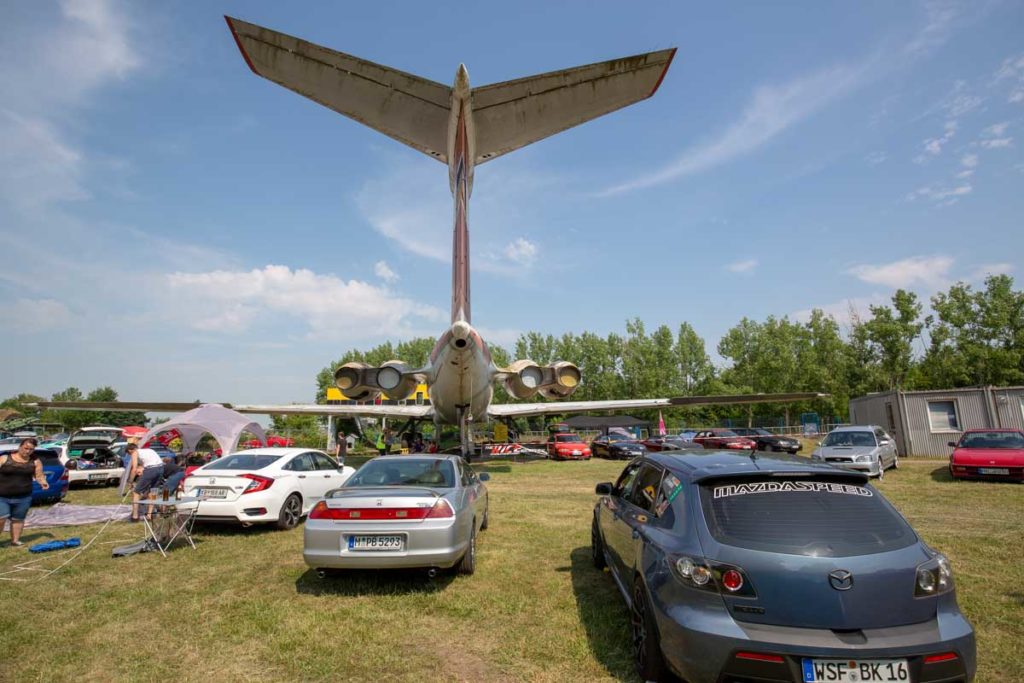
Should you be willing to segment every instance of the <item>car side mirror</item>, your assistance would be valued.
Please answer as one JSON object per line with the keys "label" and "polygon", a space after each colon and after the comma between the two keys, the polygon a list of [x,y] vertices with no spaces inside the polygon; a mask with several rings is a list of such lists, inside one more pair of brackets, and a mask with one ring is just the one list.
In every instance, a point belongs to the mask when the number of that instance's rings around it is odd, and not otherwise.
{"label": "car side mirror", "polygon": [[824,443],[821,441],[817,441],[817,445],[820,446]]}
{"label": "car side mirror", "polygon": [[879,441],[879,444],[885,446],[883,445],[888,445],[891,443],[890,440],[886,439],[883,439]]}
{"label": "car side mirror", "polygon": [[604,482],[596,485],[595,489],[595,493],[599,495],[611,495],[612,491],[612,482]]}
{"label": "car side mirror", "polygon": [[948,444],[949,447],[955,448],[957,447],[957,443],[954,441],[949,441]]}
{"label": "car side mirror", "polygon": [[483,472],[478,475],[479,480],[483,482],[488,481],[491,479],[490,474],[486,472]]}

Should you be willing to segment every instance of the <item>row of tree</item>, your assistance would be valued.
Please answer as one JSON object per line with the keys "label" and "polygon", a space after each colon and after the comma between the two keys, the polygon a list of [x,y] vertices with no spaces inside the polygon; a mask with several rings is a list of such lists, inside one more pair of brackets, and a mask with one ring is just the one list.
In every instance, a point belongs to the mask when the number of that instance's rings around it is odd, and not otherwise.
{"label": "row of tree", "polygon": [[[87,425],[100,424],[115,426],[144,425],[146,421],[145,413],[141,412],[57,410],[49,409],[44,411],[28,407],[25,405],[48,400],[43,397],[26,393],[22,393],[0,402],[0,408],[8,408],[18,411],[23,417],[35,417],[45,424],[62,425],[65,431],[72,431]],[[76,387],[72,386],[53,394],[50,400],[55,401],[108,403],[118,401],[118,392],[110,386],[97,387],[86,394]]]}
{"label": "row of tree", "polygon": [[[849,398],[894,388],[919,389],[1024,383],[1024,292],[1015,289],[1010,275],[989,276],[981,289],[961,282],[931,297],[931,312],[924,316],[922,303],[915,293],[898,289],[888,305],[872,305],[864,318],[851,309],[848,324],[842,326],[821,310],[814,310],[806,322],[770,316],[761,322],[744,318],[718,341],[717,352],[725,362],[717,367],[709,357],[704,339],[685,321],[674,331],[664,324],[649,332],[639,319],[627,321],[625,334],[566,333],[560,336],[530,332],[520,335],[512,351],[490,346],[496,365],[507,365],[511,358],[528,358],[543,364],[563,359],[578,363],[584,379],[573,398],[589,400],[697,395],[813,391],[829,393],[830,398],[803,405],[760,408],[766,414],[814,410],[825,415],[846,416]],[[317,401],[324,401],[335,368],[344,362],[361,361],[376,365],[398,357],[413,366],[424,365],[436,340],[419,338],[396,344],[386,343],[367,350],[352,349],[317,374]],[[746,415],[747,407],[690,411],[706,418]]]}

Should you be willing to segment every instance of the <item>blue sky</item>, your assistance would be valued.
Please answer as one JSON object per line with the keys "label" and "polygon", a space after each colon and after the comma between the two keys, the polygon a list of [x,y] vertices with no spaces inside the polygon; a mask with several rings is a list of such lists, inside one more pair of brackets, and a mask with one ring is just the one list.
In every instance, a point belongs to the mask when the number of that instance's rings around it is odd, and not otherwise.
{"label": "blue sky", "polygon": [[464,61],[475,86],[666,47],[679,47],[676,58],[656,97],[479,167],[470,209],[474,322],[489,340],[509,347],[521,330],[621,332],[626,318],[639,317],[651,325],[689,321],[712,347],[742,317],[801,316],[819,306],[845,322],[851,306],[862,311],[904,286],[926,296],[958,280],[980,282],[986,273],[1022,274],[1024,195],[1024,4],[1017,2],[798,3],[717,7],[650,2],[640,10],[617,3],[422,3],[388,4],[237,2],[162,4],[84,0],[60,3],[10,3],[3,9],[0,122],[0,312],[5,320],[3,395],[112,384],[129,400],[309,401],[316,371],[349,348],[442,331],[449,299],[451,203],[444,166],[248,72],[220,15],[228,14],[447,84]]}

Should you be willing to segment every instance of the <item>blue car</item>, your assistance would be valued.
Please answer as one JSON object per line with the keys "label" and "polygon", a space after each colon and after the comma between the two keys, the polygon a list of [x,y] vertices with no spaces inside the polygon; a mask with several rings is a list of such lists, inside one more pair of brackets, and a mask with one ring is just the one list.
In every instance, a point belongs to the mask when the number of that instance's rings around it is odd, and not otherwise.
{"label": "blue car", "polygon": [[[36,448],[33,454],[42,461],[44,474],[50,487],[44,491],[37,482],[33,480],[32,504],[60,502],[66,496],[69,484],[67,469],[61,464],[59,451]],[[9,455],[18,449],[18,444],[5,444],[0,447],[0,455]]]}
{"label": "blue car", "polygon": [[730,681],[826,682],[968,682],[977,668],[974,631],[958,608],[949,560],[925,544],[892,505],[868,483],[866,475],[791,456],[722,452],[660,452],[647,454],[630,462],[615,483],[598,484],[592,527],[592,558],[596,568],[608,567],[630,610],[634,658],[643,680],[673,680],[673,674],[691,683]]}

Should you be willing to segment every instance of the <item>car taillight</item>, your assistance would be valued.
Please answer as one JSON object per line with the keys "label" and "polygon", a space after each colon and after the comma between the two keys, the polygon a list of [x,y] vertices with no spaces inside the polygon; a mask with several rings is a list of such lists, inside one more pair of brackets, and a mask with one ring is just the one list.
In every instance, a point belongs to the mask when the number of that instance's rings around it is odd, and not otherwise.
{"label": "car taillight", "polygon": [[952,590],[954,586],[952,571],[947,558],[941,554],[937,554],[932,559],[918,567],[914,592],[915,597],[929,597],[943,594]]}
{"label": "car taillight", "polygon": [[251,474],[242,474],[240,478],[245,478],[251,480],[250,484],[248,484],[242,495],[256,492],[260,492],[270,488],[274,481],[273,479]]}
{"label": "car taillight", "polygon": [[742,597],[756,597],[756,592],[741,568],[724,564],[706,561],[702,559],[685,556],[677,556],[669,561],[675,574],[684,584],[693,588]]}
{"label": "car taillight", "polygon": [[62,474],[60,478],[61,481],[69,481],[69,473],[67,469],[65,469]]}
{"label": "car taillight", "polygon": [[437,502],[426,516],[428,518],[450,518],[455,516],[451,505],[444,499],[439,499]]}
{"label": "car taillight", "polygon": [[958,659],[958,655],[953,652],[947,652],[941,654],[925,656],[924,660],[924,664],[931,664],[944,662]]}
{"label": "car taillight", "polygon": [[734,656],[738,659],[776,663],[784,663],[785,661],[783,657],[776,655],[752,652],[739,652]]}

